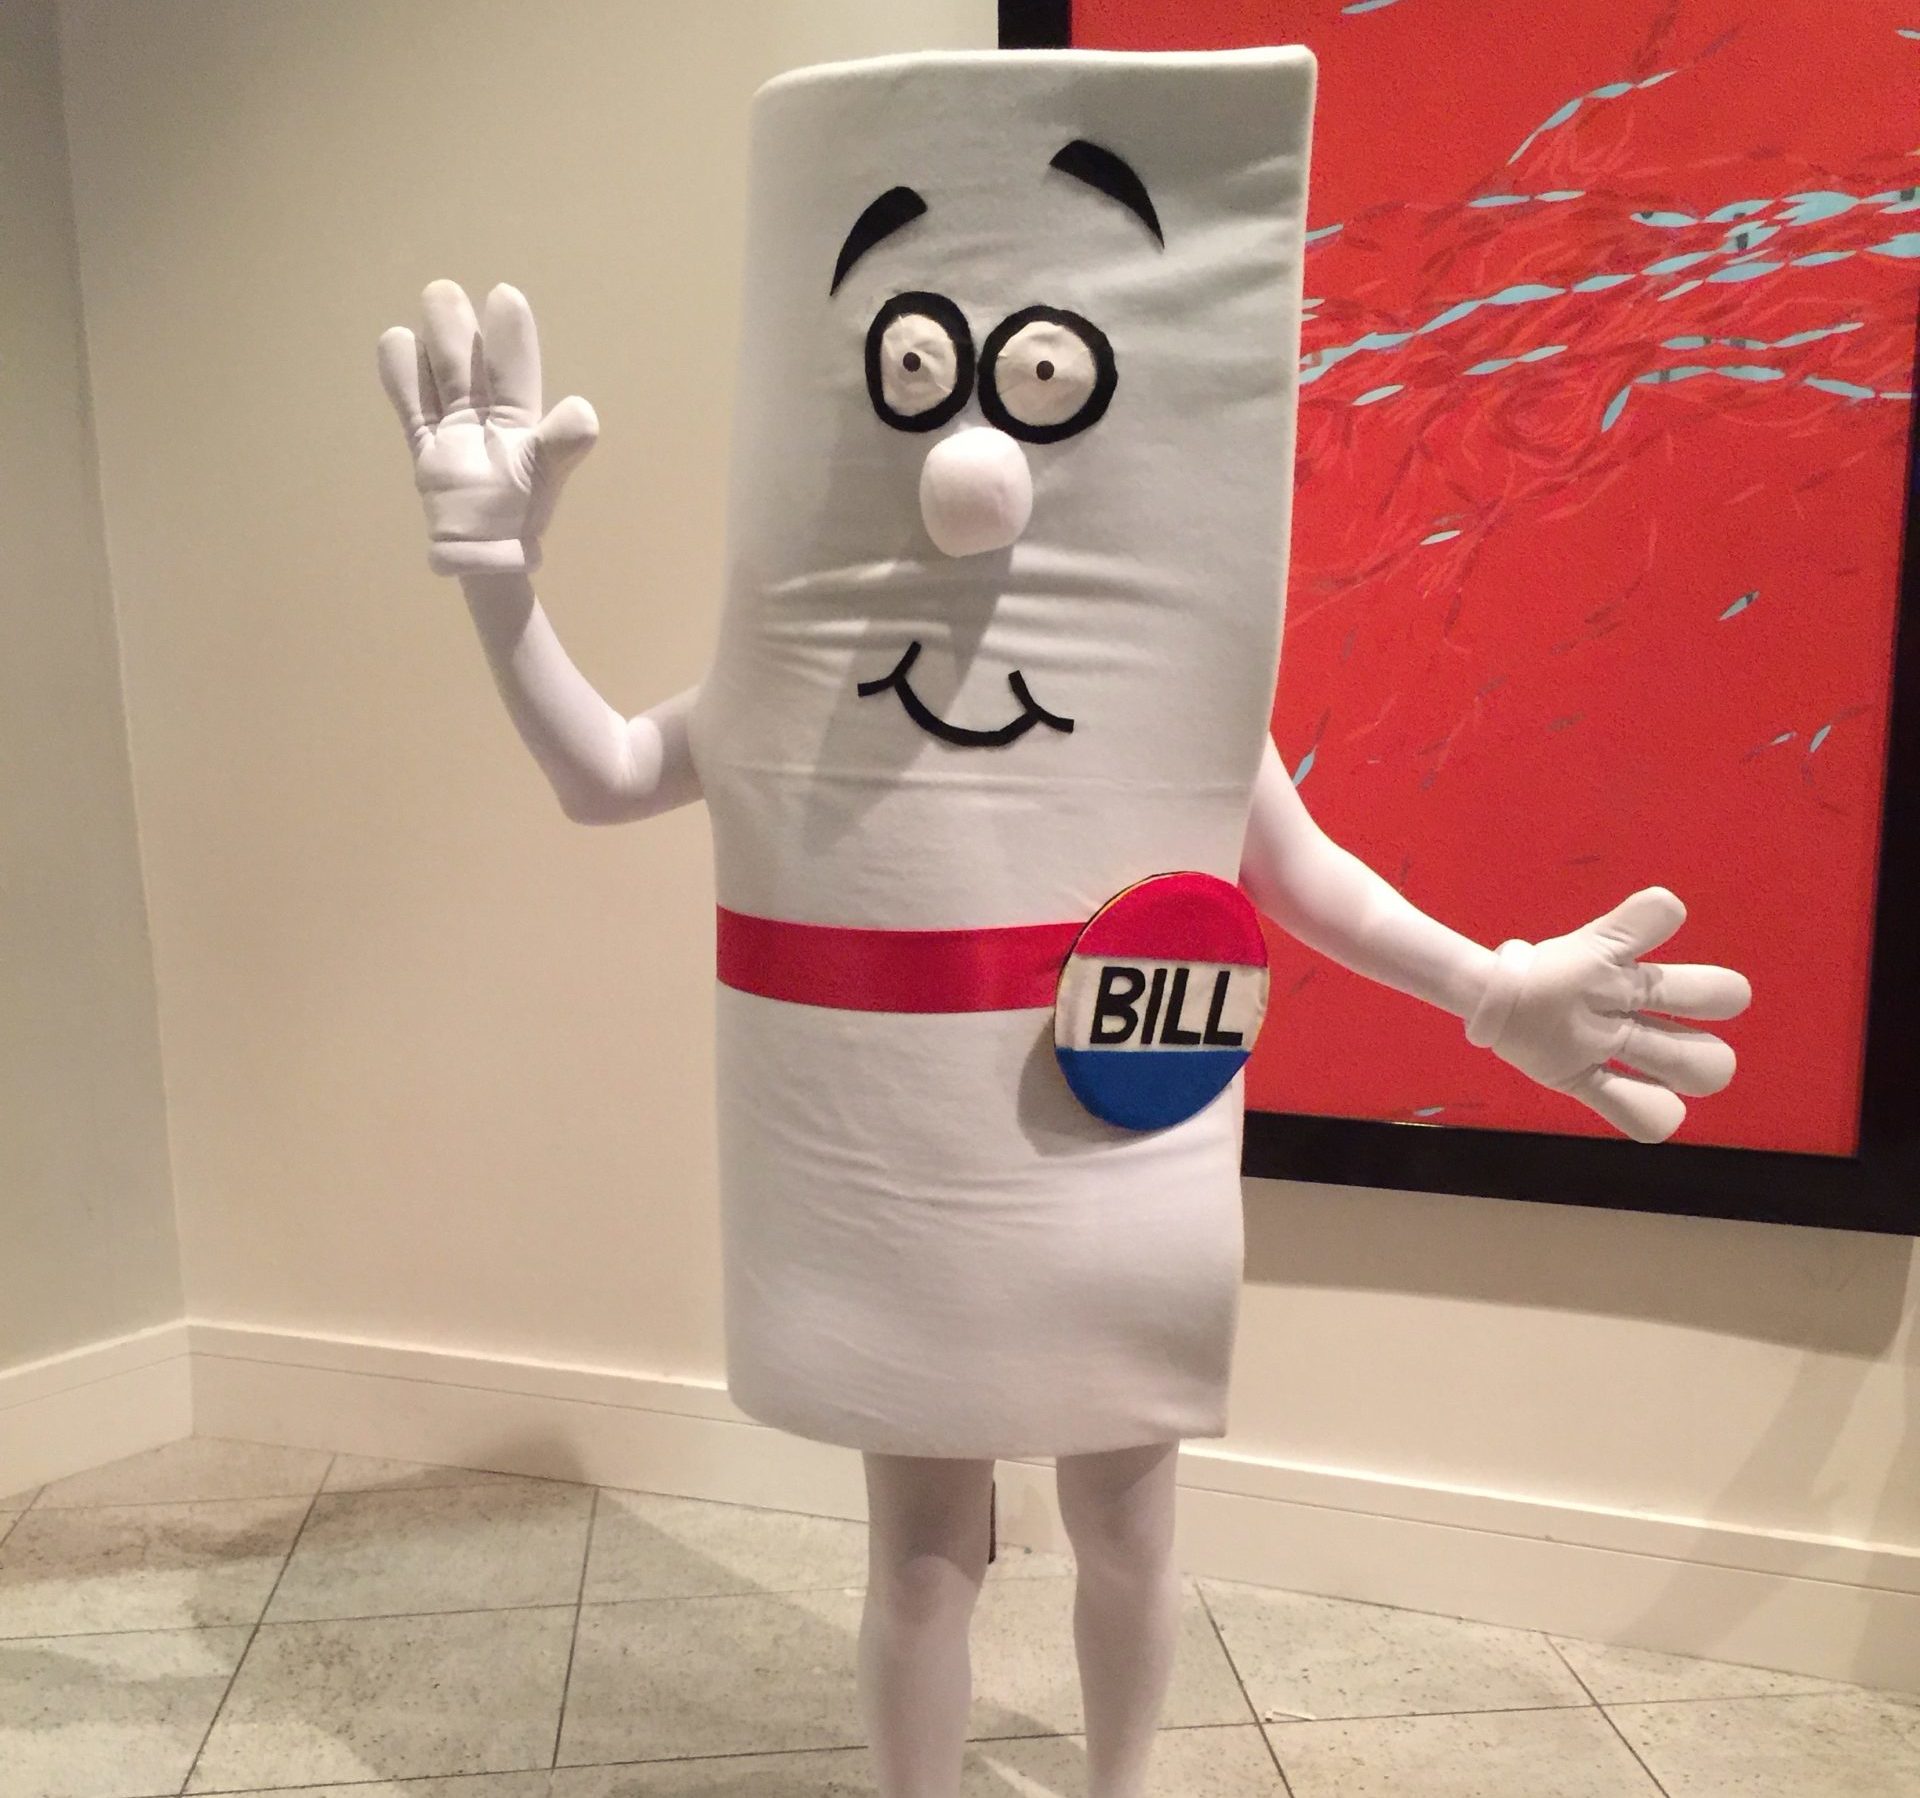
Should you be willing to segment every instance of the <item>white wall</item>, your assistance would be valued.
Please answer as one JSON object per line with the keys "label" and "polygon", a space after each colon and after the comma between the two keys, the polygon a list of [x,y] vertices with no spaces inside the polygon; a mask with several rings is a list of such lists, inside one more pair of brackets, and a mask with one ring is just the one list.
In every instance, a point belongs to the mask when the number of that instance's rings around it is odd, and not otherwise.
{"label": "white wall", "polygon": [[0,7],[0,583],[0,1157],[0,1370],[177,1317],[182,1297],[174,1242],[159,1053],[113,622],[99,521],[52,4],[15,3]]}
{"label": "white wall", "polygon": [[[700,815],[602,835],[565,825],[497,710],[455,595],[426,576],[401,447],[372,378],[372,343],[431,275],[520,282],[542,316],[554,392],[581,387],[602,411],[604,443],[568,493],[541,586],[578,659],[630,708],[698,676],[717,589],[746,95],[781,64],[905,44],[986,43],[994,9],[975,0],[778,5],[235,3],[80,0],[64,9],[77,209],[170,1087],[189,1311],[216,1321],[710,1379],[720,1371],[708,1046],[711,899]],[[1803,1536],[1876,1544],[1904,1565],[1920,1552],[1920,1418],[1912,1244],[1899,1240],[1461,1199],[1254,1183],[1232,1450],[1313,1470],[1751,1532],[1786,1551]],[[1676,1582],[1651,1607],[1724,1603]]]}

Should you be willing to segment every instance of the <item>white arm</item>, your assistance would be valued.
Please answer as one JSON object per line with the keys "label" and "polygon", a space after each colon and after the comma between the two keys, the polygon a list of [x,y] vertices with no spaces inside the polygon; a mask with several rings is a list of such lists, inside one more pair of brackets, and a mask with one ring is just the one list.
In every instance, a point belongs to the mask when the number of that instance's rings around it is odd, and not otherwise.
{"label": "white arm", "polygon": [[1686,1116],[1681,1094],[1712,1095],[1733,1078],[1735,1054],[1717,1035],[1675,1024],[1673,1018],[1724,1019],[1739,1015],[1752,996],[1744,976],[1722,967],[1641,961],[1679,929],[1687,914],[1677,897],[1662,888],[1644,889],[1588,925],[1537,944],[1511,940],[1492,952],[1424,915],[1370,868],[1326,837],[1307,812],[1270,741],[1255,786],[1242,864],[1242,883],[1259,908],[1306,944],[1370,978],[1433,1003],[1466,1020],[1468,1036],[1539,1082],[1585,1103],[1629,1136],[1652,1143],[1669,1137]]}
{"label": "white arm", "polygon": [[532,591],[529,574],[539,563],[541,537],[566,477],[593,446],[599,427],[591,406],[574,396],[543,412],[540,349],[531,310],[518,290],[501,284],[487,297],[484,328],[457,283],[433,281],[422,296],[426,341],[397,326],[378,345],[381,378],[402,425],[430,530],[429,566],[459,578],[497,685],[520,735],[550,780],[568,816],[581,822],[609,823],[650,816],[701,796],[686,729],[694,692],[683,693],[635,719],[624,718],[605,702],[569,659]]}
{"label": "white arm", "polygon": [[1473,1013],[1486,989],[1495,961],[1494,953],[1422,913],[1379,874],[1327,837],[1306,809],[1270,740],[1266,745],[1254,793],[1241,870],[1242,883],[1258,907],[1293,936],[1333,960],[1380,983],[1422,999],[1465,1019]]}
{"label": "white arm", "polygon": [[519,734],[552,785],[567,817],[581,823],[608,824],[645,818],[700,798],[700,786],[688,746],[687,717],[698,690],[692,688],[633,718],[624,717],[597,692],[568,657],[524,573],[463,575],[462,587],[497,686]]}

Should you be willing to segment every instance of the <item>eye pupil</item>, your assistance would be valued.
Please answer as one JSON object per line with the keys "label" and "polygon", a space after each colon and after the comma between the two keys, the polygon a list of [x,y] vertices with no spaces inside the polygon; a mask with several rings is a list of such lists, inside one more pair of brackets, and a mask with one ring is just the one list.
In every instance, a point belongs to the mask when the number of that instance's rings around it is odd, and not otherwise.
{"label": "eye pupil", "polygon": [[1042,359],[1036,364],[1035,372],[1036,378],[1043,382],[1050,380],[1055,372],[1054,364],[1050,360]]}
{"label": "eye pupil", "polygon": [[903,357],[902,362],[903,368],[908,372],[917,372],[922,365],[922,360],[918,352],[908,351]]}

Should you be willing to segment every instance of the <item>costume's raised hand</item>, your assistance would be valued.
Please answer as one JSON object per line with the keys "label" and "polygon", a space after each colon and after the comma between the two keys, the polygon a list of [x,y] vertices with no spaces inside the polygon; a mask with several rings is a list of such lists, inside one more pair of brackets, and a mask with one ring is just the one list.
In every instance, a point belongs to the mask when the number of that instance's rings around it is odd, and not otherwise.
{"label": "costume's raised hand", "polygon": [[540,564],[540,540],[566,477],[597,439],[598,423],[591,405],[577,396],[564,399],[542,416],[540,352],[532,312],[521,292],[503,283],[487,296],[482,323],[458,284],[437,279],[423,291],[424,343],[403,327],[393,327],[379,339],[381,381],[401,418],[431,533],[430,566],[439,573],[530,572]]}
{"label": "costume's raised hand", "polygon": [[1728,1019],[1745,1010],[1752,993],[1747,979],[1731,969],[1706,965],[1646,963],[1638,959],[1666,942],[1685,920],[1685,908],[1674,893],[1651,887],[1631,896],[1606,915],[1570,933],[1533,945],[1516,941],[1502,945],[1484,994],[1467,1024],[1467,1034],[1534,1079],[1584,1102],[1622,1132],[1642,1142],[1662,1142],[1678,1128],[1687,1110],[1680,1096],[1719,1092],[1734,1076],[1735,1053],[1720,1037],[1672,1021]]}

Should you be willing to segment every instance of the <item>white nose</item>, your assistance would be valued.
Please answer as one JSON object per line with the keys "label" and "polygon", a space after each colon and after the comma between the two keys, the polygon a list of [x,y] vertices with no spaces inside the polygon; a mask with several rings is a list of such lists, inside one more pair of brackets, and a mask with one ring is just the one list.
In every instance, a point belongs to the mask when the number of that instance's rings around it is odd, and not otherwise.
{"label": "white nose", "polygon": [[1024,453],[1012,437],[993,427],[973,425],[937,442],[925,459],[920,482],[920,500],[924,524],[934,544],[948,556],[964,556],[1007,547],[1021,536],[1031,517],[1033,497],[1031,477]]}

